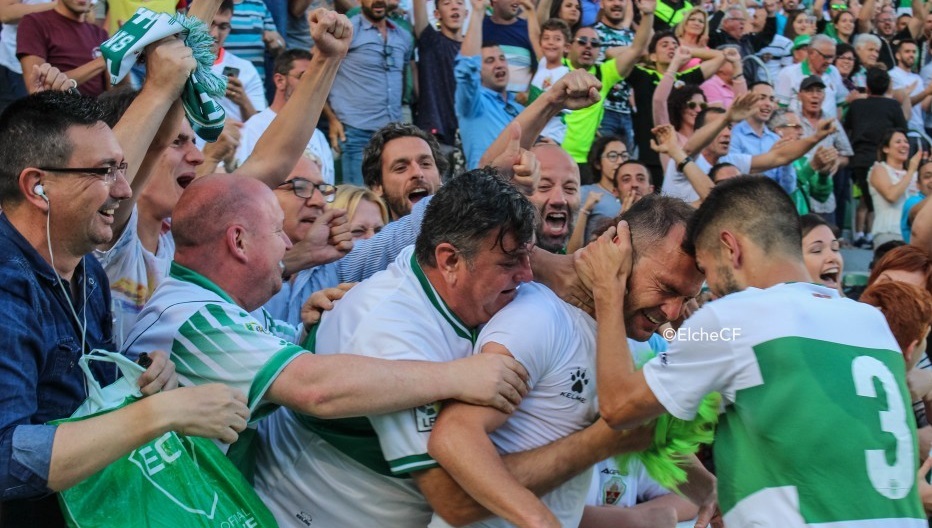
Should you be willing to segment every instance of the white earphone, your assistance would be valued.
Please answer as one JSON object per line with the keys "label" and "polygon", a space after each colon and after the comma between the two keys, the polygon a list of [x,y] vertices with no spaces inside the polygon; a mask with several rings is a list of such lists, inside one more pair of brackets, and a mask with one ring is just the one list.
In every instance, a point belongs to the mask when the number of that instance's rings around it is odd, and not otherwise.
{"label": "white earphone", "polygon": [[45,193],[43,185],[40,183],[41,184],[36,184],[33,190],[35,194],[42,198],[44,200],[48,203],[48,198],[46,194]]}

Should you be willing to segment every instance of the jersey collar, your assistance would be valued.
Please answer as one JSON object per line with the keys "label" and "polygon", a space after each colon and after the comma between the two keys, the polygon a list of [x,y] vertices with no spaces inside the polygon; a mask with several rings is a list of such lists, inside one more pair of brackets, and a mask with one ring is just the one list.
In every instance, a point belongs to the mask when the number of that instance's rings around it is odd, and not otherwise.
{"label": "jersey collar", "polygon": [[469,340],[474,346],[478,336],[477,329],[471,329],[464,323],[460,319],[448,306],[438,294],[428,279],[417,261],[415,254],[412,252],[411,261],[411,267],[414,274],[429,300],[433,306],[451,326],[459,337]]}
{"label": "jersey collar", "polygon": [[232,304],[237,304],[231,297],[218,286],[207,278],[200,274],[172,260],[170,268],[170,277],[197,285],[216,294],[226,301]]}

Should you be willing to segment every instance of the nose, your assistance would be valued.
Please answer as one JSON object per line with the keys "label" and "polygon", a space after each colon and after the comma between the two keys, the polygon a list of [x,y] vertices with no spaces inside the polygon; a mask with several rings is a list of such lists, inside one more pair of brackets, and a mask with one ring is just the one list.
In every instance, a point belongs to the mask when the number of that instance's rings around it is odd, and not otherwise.
{"label": "nose", "polygon": [[109,193],[112,198],[119,200],[124,200],[132,197],[132,191],[130,186],[123,173],[118,171],[116,180],[110,185]]}
{"label": "nose", "polygon": [[519,268],[518,268],[514,277],[514,280],[519,283],[531,282],[533,279],[533,272],[531,268],[529,254],[522,257]]}
{"label": "nose", "polygon": [[310,197],[306,199],[306,205],[309,207],[318,207],[322,209],[326,208],[326,199],[320,189],[315,187],[314,191]]}
{"label": "nose", "polygon": [[192,142],[187,144],[187,151],[185,155],[185,158],[187,162],[196,167],[204,163],[205,158],[203,154]]}
{"label": "nose", "polygon": [[286,251],[291,249],[293,246],[293,244],[288,236],[283,229],[281,232],[281,237],[285,243],[285,245]]}
{"label": "nose", "polygon": [[668,321],[672,321],[678,319],[683,312],[683,310],[686,299],[682,297],[677,297],[677,298],[664,303],[661,307],[662,312]]}
{"label": "nose", "polygon": [[551,192],[548,201],[550,205],[558,206],[562,206],[567,204],[567,198],[565,193],[561,187],[555,187]]}

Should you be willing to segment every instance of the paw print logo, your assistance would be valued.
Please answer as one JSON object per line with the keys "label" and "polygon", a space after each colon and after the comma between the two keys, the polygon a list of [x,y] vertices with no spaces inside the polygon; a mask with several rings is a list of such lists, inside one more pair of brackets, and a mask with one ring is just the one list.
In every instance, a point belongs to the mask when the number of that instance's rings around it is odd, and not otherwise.
{"label": "paw print logo", "polygon": [[585,386],[589,384],[589,379],[586,370],[577,368],[575,372],[571,373],[571,381],[572,383],[571,390],[577,394],[581,394],[583,391]]}

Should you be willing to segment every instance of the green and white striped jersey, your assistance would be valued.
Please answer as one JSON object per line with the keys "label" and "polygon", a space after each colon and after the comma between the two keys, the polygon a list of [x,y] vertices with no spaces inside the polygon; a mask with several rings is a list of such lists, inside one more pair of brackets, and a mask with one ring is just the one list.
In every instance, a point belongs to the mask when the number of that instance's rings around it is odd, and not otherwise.
{"label": "green and white striped jersey", "polygon": [[204,276],[173,262],[169,277],[158,286],[140,314],[127,339],[125,348],[131,353],[149,352],[157,349],[170,351],[181,383],[188,386],[209,383],[222,383],[239,389],[248,396],[251,424],[275,410],[276,406],[264,401],[264,396],[275,379],[290,362],[307,351],[293,343],[297,336],[295,327],[273,319],[263,309],[264,320],[258,320],[237,304],[226,293]]}
{"label": "green and white striped jersey", "polygon": [[727,525],[764,527],[905,528],[927,526],[916,488],[917,446],[914,420],[905,381],[905,362],[882,314],[875,308],[839,297],[835,291],[815,284],[789,283],[762,290],[752,288],[709,303],[688,320],[669,349],[643,367],[646,380],[658,400],[677,418],[692,419],[703,395],[718,390],[723,396],[727,407],[715,435],[715,451],[719,500]]}

